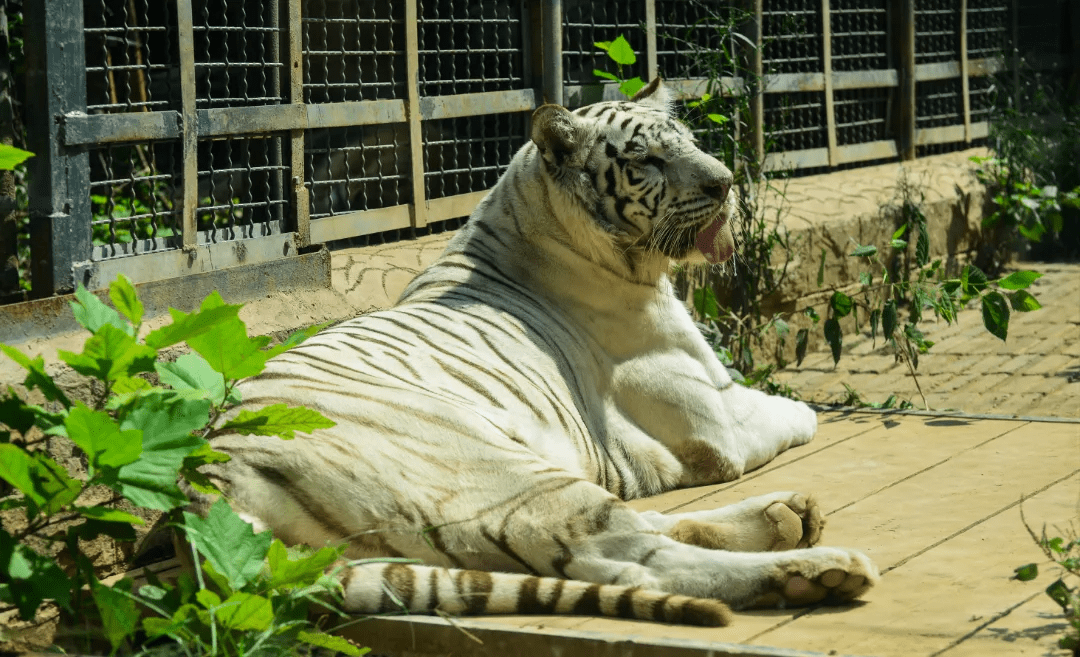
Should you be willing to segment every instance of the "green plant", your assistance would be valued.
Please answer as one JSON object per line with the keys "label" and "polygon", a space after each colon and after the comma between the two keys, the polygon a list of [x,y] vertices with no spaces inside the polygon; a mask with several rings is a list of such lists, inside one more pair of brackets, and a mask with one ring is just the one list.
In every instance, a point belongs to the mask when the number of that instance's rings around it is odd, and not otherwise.
{"label": "green plant", "polygon": [[[1065,536],[1048,537],[1045,525],[1038,536],[1025,520],[1021,506],[1021,519],[1031,538],[1040,548],[1046,557],[1062,575],[1071,575],[1074,579],[1080,576],[1080,538],[1075,527],[1070,526],[1062,532]],[[1074,655],[1080,655],[1080,587],[1067,585],[1061,575],[1045,589],[1046,594],[1061,607],[1069,628],[1058,642],[1059,647],[1071,650]],[[1039,574],[1039,563],[1029,563],[1015,569],[1013,578],[1023,582],[1034,580]]]}
{"label": "green plant", "polygon": [[[979,303],[984,326],[989,332],[1004,341],[1007,337],[1011,311],[1026,312],[1039,309],[1041,305],[1026,288],[1043,275],[1033,271],[1018,271],[997,280],[991,280],[974,265],[964,265],[958,277],[948,277],[940,259],[931,262],[929,256],[929,235],[925,217],[918,206],[907,199],[901,207],[902,225],[893,234],[887,247],[855,244],[848,257],[860,258],[866,267],[859,274],[859,289],[851,294],[836,289],[829,299],[823,335],[831,350],[834,363],[838,363],[842,355],[843,333],[840,320],[850,315],[855,332],[861,332],[860,312],[875,343],[879,335],[891,347],[896,358],[906,364],[926,408],[929,408],[916,375],[920,355],[928,353],[934,342],[927,339],[919,327],[926,310],[950,324],[957,320],[957,311],[969,303]],[[808,329],[801,329],[796,337],[796,356],[799,363],[804,358],[808,339]],[[914,254],[910,254],[908,235],[916,234]],[[807,308],[806,313],[817,323],[817,312]],[[899,309],[907,307],[907,316],[902,318]],[[898,259],[903,261],[904,267],[895,266]],[[822,250],[822,268],[827,254]],[[881,257],[888,252],[892,257],[886,260]]]}
{"label": "green plant", "polygon": [[[0,399],[0,477],[5,483],[0,534],[0,601],[28,621],[47,608],[59,609],[65,642],[72,648],[110,649],[113,654],[252,655],[294,654],[295,645],[326,646],[357,656],[363,652],[342,639],[315,632],[307,618],[308,605],[316,601],[332,610],[339,585],[323,572],[342,554],[336,547],[310,552],[289,551],[267,533],[257,534],[221,500],[204,520],[180,510],[188,501],[177,482],[180,477],[199,492],[218,493],[197,467],[229,458],[211,449],[208,438],[225,431],[292,438],[294,433],[333,425],[313,410],[275,405],[219,423],[222,414],[239,400],[236,381],[262,372],[267,359],[300,343],[320,327],[300,331],[272,348],[267,337],[249,337],[235,305],[226,305],[215,291],[191,314],[170,309],[172,322],[140,338],[144,310],[131,283],[122,276],[109,287],[114,309],[80,286],[71,305],[77,321],[91,333],[79,353],[60,351],[58,357],[86,380],[87,401],[72,400],[46,371],[42,357],[31,358],[9,345],[0,345],[0,350],[27,371],[24,386],[43,395],[46,405],[30,404],[10,388]],[[108,586],[100,579],[85,549],[88,541],[106,537],[123,543],[135,540],[135,526],[152,513],[165,513],[171,523],[184,530],[199,567],[169,584],[150,574],[142,587],[126,576]],[[55,441],[70,441],[85,460],[85,473],[68,471],[43,449]],[[192,351],[170,362],[161,358],[161,350],[186,342]]]}
{"label": "green plant", "polygon": [[611,42],[595,42],[594,46],[605,51],[611,60],[616,64],[618,73],[614,74],[594,68],[593,74],[598,77],[610,80],[618,83],[620,91],[629,98],[634,95],[646,84],[641,78],[637,76],[624,80],[623,67],[633,65],[637,60],[636,53],[624,36],[619,35]]}

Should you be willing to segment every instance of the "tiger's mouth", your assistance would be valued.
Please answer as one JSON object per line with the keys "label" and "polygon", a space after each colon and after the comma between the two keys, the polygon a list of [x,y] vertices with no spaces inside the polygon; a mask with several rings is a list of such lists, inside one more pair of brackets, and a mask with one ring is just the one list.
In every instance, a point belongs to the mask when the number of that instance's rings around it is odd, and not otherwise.
{"label": "tiger's mouth", "polygon": [[694,246],[705,258],[711,264],[719,264],[731,258],[734,253],[734,242],[730,224],[731,214],[726,203],[724,208],[719,212],[706,224],[698,230],[694,236]]}

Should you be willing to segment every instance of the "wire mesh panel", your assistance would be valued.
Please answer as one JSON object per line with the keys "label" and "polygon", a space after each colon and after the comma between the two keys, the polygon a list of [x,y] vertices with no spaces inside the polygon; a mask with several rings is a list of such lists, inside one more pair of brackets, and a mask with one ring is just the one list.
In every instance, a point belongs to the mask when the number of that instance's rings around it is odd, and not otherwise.
{"label": "wire mesh panel", "polygon": [[282,232],[286,201],[283,182],[289,171],[283,160],[282,145],[283,137],[279,135],[259,135],[200,141],[199,148],[198,194],[199,199],[196,217],[198,228],[202,233],[199,241],[214,242],[265,236]]}
{"label": "wire mesh panel", "polygon": [[982,76],[980,77],[970,77],[969,82],[970,112],[970,121],[974,123],[989,121],[998,99],[998,91],[995,78],[991,76]]}
{"label": "wire mesh panel", "polygon": [[962,83],[959,77],[947,79],[916,82],[916,128],[921,129],[963,124]]}
{"label": "wire mesh panel", "polygon": [[991,58],[1004,56],[1008,41],[1009,5],[1001,0],[968,0],[967,9],[967,49],[969,59]]}
{"label": "wire mesh panel", "polygon": [[422,0],[418,7],[419,71],[420,94],[427,96],[521,89],[525,87],[522,14],[524,6],[518,2],[455,2],[451,0]]}
{"label": "wire mesh panel", "polygon": [[915,4],[915,59],[917,64],[958,61],[960,56],[959,39],[960,16],[958,3],[953,0],[921,0]]}
{"label": "wire mesh panel", "polygon": [[737,38],[733,34],[748,16],[726,0],[656,0],[657,63],[660,74],[667,78],[712,78],[735,75]]}
{"label": "wire mesh panel", "polygon": [[834,92],[834,108],[836,127],[837,144],[841,146],[866,143],[893,138],[891,127],[892,118],[891,114],[893,90],[886,88],[870,89],[839,90]]}
{"label": "wire mesh panel", "polygon": [[172,72],[177,60],[175,7],[173,3],[151,2],[147,0],[84,0],[84,23],[87,97],[87,112],[94,113],[176,109],[179,103],[179,87],[173,78]]}
{"label": "wire mesh panel", "polygon": [[406,77],[404,23],[404,2],[377,2],[370,0],[309,0],[303,5],[302,29],[304,68],[304,101],[310,103],[317,103],[405,98]]}
{"label": "wire mesh panel", "polygon": [[174,200],[178,197],[179,170],[181,162],[179,142],[163,141],[100,146],[90,149],[90,193],[92,212],[91,226],[94,259],[100,259],[177,248],[179,244],[179,214]]}
{"label": "wire mesh panel", "polygon": [[764,123],[766,130],[766,149],[771,152],[795,151],[827,147],[828,140],[824,112],[824,92],[796,92],[780,94],[766,94],[764,101]]}
{"label": "wire mesh panel", "polygon": [[369,210],[412,202],[411,194],[408,134],[405,124],[391,124],[337,128],[308,131],[305,137],[305,159],[306,175],[310,188],[310,215],[312,219],[361,210]]}
{"label": "wire mesh panel", "polygon": [[852,71],[883,70],[891,68],[888,35],[888,0],[830,0],[831,57],[831,66],[833,71]]}
{"label": "wire mesh panel", "polygon": [[601,81],[592,71],[599,70],[618,75],[616,64],[594,43],[611,41],[620,36],[625,37],[638,56],[634,64],[622,68],[621,77],[625,79],[637,76],[643,79],[647,76],[645,57],[645,0],[627,0],[623,2],[591,2],[587,0],[567,0],[563,5],[563,41],[562,45],[564,80],[566,84],[593,84]]}
{"label": "wire mesh panel", "polygon": [[506,169],[513,155],[527,140],[525,114],[515,113],[426,121],[423,126],[425,169],[425,194],[428,199],[434,199],[490,189]]}
{"label": "wire mesh panel", "polygon": [[279,22],[279,3],[275,0],[193,0],[195,42],[196,96],[198,107],[232,107],[281,103],[283,99],[281,93],[281,40],[283,31]]}
{"label": "wire mesh panel", "polygon": [[762,15],[763,53],[763,64],[765,73],[795,73],[820,72],[824,71],[823,60],[821,6],[820,0],[769,0],[764,3]]}

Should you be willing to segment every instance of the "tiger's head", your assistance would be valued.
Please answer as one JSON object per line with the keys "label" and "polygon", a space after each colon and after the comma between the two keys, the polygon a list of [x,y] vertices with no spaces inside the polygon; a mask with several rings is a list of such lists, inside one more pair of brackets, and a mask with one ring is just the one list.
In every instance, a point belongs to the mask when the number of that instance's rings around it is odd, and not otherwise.
{"label": "tiger's head", "polygon": [[585,241],[610,243],[613,251],[627,258],[657,256],[680,261],[719,263],[731,257],[735,249],[729,224],[735,213],[735,201],[729,192],[733,181],[732,172],[719,161],[699,149],[691,131],[672,114],[669,95],[658,77],[628,101],[600,102],[572,112],[557,105],[542,105],[533,115],[531,136],[541,157],[550,187],[554,187],[575,211],[571,212],[582,225],[569,230]]}

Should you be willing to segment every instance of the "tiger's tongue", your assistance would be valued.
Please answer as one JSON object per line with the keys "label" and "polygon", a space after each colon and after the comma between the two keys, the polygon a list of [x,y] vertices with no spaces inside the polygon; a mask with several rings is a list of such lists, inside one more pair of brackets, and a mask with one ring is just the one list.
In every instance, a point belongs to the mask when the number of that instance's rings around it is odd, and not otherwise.
{"label": "tiger's tongue", "polygon": [[714,264],[720,263],[731,257],[734,251],[734,244],[729,224],[722,217],[718,218],[700,230],[696,237],[695,246],[705,257],[708,262]]}

